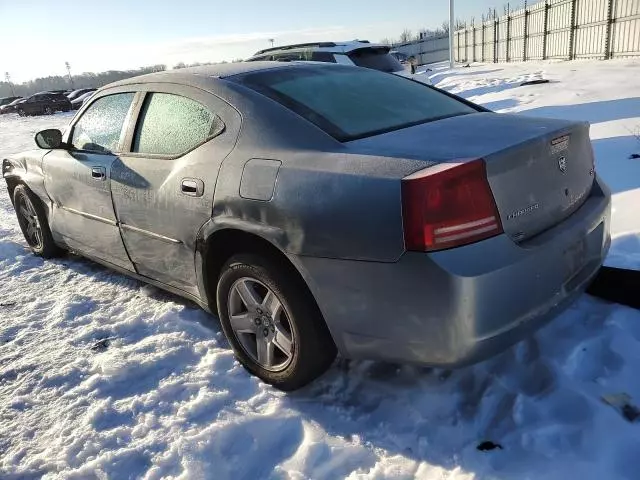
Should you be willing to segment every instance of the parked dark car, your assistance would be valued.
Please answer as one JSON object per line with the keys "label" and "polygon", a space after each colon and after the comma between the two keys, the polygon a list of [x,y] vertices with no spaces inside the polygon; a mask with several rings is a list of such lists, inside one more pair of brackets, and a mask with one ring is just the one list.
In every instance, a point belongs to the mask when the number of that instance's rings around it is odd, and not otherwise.
{"label": "parked dark car", "polygon": [[32,252],[46,258],[70,249],[129,275],[191,299],[219,316],[224,334],[245,369],[284,391],[298,388],[325,372],[338,352],[349,358],[389,360],[452,368],[474,363],[497,353],[529,334],[570,305],[597,273],[610,246],[610,192],[595,172],[588,123],[499,114],[424,84],[371,69],[324,63],[251,62],[182,69],[124,80],[100,89],[78,112],[64,135],[58,129],[38,132],[35,143],[42,149],[4,158],[1,168],[22,230]]}
{"label": "parked dark car", "polygon": [[0,98],[0,107],[6,105],[7,105],[18,99],[23,98],[19,96],[8,96],[10,97],[6,97]]}
{"label": "parked dark car", "polygon": [[16,112],[17,105],[26,101],[26,99],[19,97],[10,103],[0,106],[0,114],[6,114],[14,112]]}
{"label": "parked dark car", "polygon": [[58,111],[62,111],[67,112],[71,110],[71,103],[64,94],[60,93],[46,92],[41,92],[30,97],[24,102],[18,105],[16,109],[20,116],[35,115],[52,114]]}
{"label": "parked dark car", "polygon": [[97,90],[96,88],[84,88],[82,89],[78,89],[73,91],[68,94],[67,93],[67,98],[71,101],[72,101],[76,98],[89,92],[93,92]]}
{"label": "parked dark car", "polygon": [[83,104],[94,94],[95,90],[90,90],[76,97],[71,100],[71,105],[73,110],[76,110],[82,107]]}

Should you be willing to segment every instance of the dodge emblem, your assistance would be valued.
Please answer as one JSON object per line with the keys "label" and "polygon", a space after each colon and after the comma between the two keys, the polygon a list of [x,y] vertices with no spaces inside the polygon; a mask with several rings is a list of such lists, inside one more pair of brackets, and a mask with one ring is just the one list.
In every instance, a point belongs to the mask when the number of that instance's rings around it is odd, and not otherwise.
{"label": "dodge emblem", "polygon": [[566,157],[562,156],[558,158],[558,166],[560,170],[562,173],[566,173],[567,165],[566,161]]}

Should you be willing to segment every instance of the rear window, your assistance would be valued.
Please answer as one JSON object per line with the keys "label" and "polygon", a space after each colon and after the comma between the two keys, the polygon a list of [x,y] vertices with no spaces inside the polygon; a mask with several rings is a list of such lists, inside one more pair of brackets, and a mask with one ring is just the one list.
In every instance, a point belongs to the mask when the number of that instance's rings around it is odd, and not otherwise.
{"label": "rear window", "polygon": [[375,135],[444,118],[476,112],[474,108],[421,83],[397,76],[368,69],[343,66],[306,65],[294,68],[261,71],[236,77],[238,82],[273,99],[319,127],[339,141],[348,141]]}
{"label": "rear window", "polygon": [[355,65],[362,67],[373,69],[385,72],[392,72],[403,71],[404,68],[397,58],[391,55],[387,48],[362,48],[348,53],[348,55]]}

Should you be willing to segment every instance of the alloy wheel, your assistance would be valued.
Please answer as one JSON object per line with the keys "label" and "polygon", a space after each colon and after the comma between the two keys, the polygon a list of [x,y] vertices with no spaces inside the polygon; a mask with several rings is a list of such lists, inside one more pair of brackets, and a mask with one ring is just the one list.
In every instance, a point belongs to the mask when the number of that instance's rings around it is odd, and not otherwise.
{"label": "alloy wheel", "polygon": [[41,226],[34,206],[30,199],[26,195],[21,195],[17,207],[19,219],[25,233],[26,240],[32,248],[39,249],[43,249],[43,235]]}
{"label": "alloy wheel", "polygon": [[280,371],[284,369],[291,363],[293,356],[295,339],[288,312],[279,298],[268,286],[254,278],[244,277],[237,280],[232,286],[229,292],[228,311],[231,327],[237,339],[248,356],[261,367],[270,371]]}

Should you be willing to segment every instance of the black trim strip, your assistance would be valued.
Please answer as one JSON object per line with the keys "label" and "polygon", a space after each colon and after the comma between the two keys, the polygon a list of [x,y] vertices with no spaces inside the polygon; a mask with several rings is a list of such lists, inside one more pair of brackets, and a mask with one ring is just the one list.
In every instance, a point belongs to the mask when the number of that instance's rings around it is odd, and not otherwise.
{"label": "black trim strip", "polygon": [[135,227],[122,223],[120,223],[120,227],[125,230],[128,230],[145,235],[146,235],[155,239],[174,244],[179,244],[184,243],[180,240],[168,237],[152,232]]}
{"label": "black trim strip", "polygon": [[109,219],[91,214],[77,210],[64,206],[59,206],[64,210],[81,216],[90,219],[103,223],[114,226],[118,226],[117,222]]}

